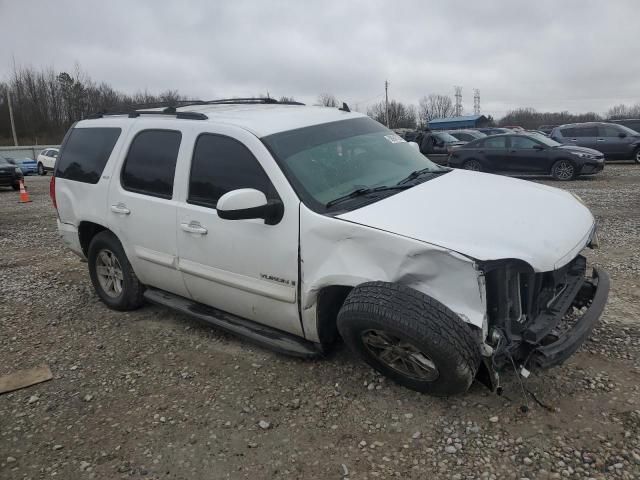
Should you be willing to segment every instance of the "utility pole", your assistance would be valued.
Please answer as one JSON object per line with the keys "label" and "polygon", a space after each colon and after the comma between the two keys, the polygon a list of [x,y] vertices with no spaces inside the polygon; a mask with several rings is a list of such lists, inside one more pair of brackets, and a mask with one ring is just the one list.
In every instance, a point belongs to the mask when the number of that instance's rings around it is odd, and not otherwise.
{"label": "utility pole", "polygon": [[386,121],[386,125],[389,129],[389,113],[388,94],[388,89],[389,83],[386,79],[385,82],[385,101]]}
{"label": "utility pole", "polygon": [[12,131],[14,143],[14,146],[18,146],[18,142],[16,132],[14,119],[12,105],[11,100],[10,91],[11,90],[7,89],[7,95],[8,107],[10,116],[10,120]]}

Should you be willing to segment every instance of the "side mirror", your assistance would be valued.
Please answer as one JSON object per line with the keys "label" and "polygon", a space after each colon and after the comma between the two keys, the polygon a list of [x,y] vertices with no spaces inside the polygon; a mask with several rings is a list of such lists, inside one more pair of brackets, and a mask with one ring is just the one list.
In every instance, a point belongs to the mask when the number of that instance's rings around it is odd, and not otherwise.
{"label": "side mirror", "polygon": [[255,189],[247,188],[230,191],[221,196],[217,203],[216,207],[217,213],[219,218],[229,220],[265,219],[265,224],[272,225],[278,224],[282,217],[284,212],[283,203],[277,200],[267,201],[265,194]]}
{"label": "side mirror", "polygon": [[628,135],[626,133],[622,132],[621,131],[618,135],[619,138],[624,138]]}
{"label": "side mirror", "polygon": [[414,142],[412,141],[407,143],[413,148],[418,151],[420,150],[420,148],[417,142]]}

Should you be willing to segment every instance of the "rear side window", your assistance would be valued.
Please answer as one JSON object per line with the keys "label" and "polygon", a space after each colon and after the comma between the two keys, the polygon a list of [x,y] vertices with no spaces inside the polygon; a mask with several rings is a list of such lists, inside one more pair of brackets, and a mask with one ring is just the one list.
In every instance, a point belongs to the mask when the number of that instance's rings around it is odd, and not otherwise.
{"label": "rear side window", "polygon": [[[81,182],[94,184],[98,182],[108,159],[121,133],[121,128],[74,128],[67,139],[56,163],[56,177]],[[47,156],[51,156],[51,152],[47,150]]]}
{"label": "rear side window", "polygon": [[574,136],[583,138],[586,137],[597,137],[598,135],[598,128],[595,126],[589,126],[587,127],[581,127],[575,128],[575,131]]}
{"label": "rear side window", "polygon": [[506,148],[506,137],[504,136],[499,136],[501,137],[497,137],[487,138],[484,142],[484,148],[502,149]]}
{"label": "rear side window", "polygon": [[121,183],[124,189],[134,192],[167,199],[172,198],[175,168],[181,140],[181,132],[169,130],[145,130],[137,134],[130,146],[121,174]]}
{"label": "rear side window", "polygon": [[576,137],[576,128],[562,128],[564,129],[560,129],[560,131],[563,137]]}
{"label": "rear side window", "polygon": [[197,140],[194,152],[190,174],[188,203],[215,208],[218,200],[221,196],[230,191],[242,188],[252,188],[263,192],[268,199],[277,198],[277,194],[268,177],[257,160],[244,144],[229,137],[211,134],[202,134]]}

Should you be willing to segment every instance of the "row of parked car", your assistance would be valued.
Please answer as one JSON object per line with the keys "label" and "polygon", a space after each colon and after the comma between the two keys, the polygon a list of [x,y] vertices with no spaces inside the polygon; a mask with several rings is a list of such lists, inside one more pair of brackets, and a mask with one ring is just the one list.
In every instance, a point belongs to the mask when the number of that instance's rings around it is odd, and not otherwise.
{"label": "row of parked car", "polygon": [[56,160],[59,152],[59,148],[49,148],[42,151],[38,156],[37,160],[29,158],[16,159],[12,157],[0,156],[0,186],[11,187],[17,191],[20,187],[20,181],[24,180],[24,176],[33,174],[44,175],[48,172],[54,170]]}
{"label": "row of parked car", "polygon": [[437,131],[406,131],[401,133],[405,140],[418,143],[421,152],[432,160],[457,168],[498,173],[550,175],[559,180],[571,180],[578,176],[595,174],[603,170],[605,160],[622,160],[631,159],[640,164],[640,133],[620,123],[590,122],[578,124],[570,124],[551,127],[548,136],[542,128],[538,130],[525,130],[520,127],[493,127],[472,129]]}

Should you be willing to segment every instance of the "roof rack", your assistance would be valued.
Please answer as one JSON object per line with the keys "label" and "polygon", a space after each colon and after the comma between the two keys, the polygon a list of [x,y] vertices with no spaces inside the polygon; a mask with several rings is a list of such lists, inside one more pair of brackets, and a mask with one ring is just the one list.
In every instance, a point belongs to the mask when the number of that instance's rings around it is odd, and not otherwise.
{"label": "roof rack", "polygon": [[[130,110],[120,111],[107,111],[97,112],[88,116],[87,119],[92,119],[103,118],[104,116],[123,115],[128,115],[129,118],[135,118],[141,115],[174,115],[179,119],[205,120],[209,118],[204,114],[199,112],[179,112],[175,109],[189,106],[210,105],[256,104],[302,105],[306,104],[294,101],[279,101],[272,98],[248,97],[246,98],[237,98],[219,99],[206,101],[200,100],[182,100],[131,105]],[[163,110],[137,110],[143,108],[164,108]]]}

